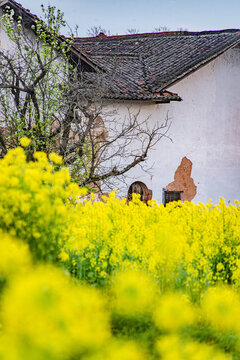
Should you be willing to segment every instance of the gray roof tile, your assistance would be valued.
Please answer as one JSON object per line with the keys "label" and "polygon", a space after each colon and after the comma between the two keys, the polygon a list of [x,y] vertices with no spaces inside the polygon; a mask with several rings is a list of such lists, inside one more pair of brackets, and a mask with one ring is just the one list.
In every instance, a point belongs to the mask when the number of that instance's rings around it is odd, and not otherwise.
{"label": "gray roof tile", "polygon": [[197,32],[175,32],[143,34],[116,36],[109,37],[102,35],[92,38],[75,38],[75,45],[80,51],[84,52],[104,69],[108,75],[114,75],[111,91],[111,96],[115,98],[144,99],[157,99],[164,102],[164,96],[166,96],[166,101],[175,100],[181,100],[176,94],[166,94],[165,89],[183,77],[189,74],[240,42],[240,29],[234,29],[230,30]]}

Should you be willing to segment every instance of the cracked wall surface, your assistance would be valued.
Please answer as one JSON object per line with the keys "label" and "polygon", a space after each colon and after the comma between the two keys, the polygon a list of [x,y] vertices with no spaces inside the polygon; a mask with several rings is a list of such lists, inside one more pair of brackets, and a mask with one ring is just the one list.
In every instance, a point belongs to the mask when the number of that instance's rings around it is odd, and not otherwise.
{"label": "cracked wall surface", "polygon": [[192,177],[191,176],[192,168],[192,164],[191,160],[186,157],[184,157],[181,162],[176,171],[174,177],[174,181],[167,185],[165,189],[169,191],[184,191],[183,194],[183,201],[191,201],[196,195],[197,191],[197,187],[194,183],[194,181]]}

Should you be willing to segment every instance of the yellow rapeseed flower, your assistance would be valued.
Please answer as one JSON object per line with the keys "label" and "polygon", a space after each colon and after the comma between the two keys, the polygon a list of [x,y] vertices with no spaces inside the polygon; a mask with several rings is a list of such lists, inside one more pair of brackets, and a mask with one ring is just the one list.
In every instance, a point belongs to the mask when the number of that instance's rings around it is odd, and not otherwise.
{"label": "yellow rapeseed flower", "polygon": [[26,147],[28,147],[30,145],[31,141],[32,140],[27,137],[22,137],[20,140],[20,142],[21,146]]}
{"label": "yellow rapeseed flower", "polygon": [[155,307],[153,316],[156,324],[161,330],[166,331],[175,331],[180,328],[186,326],[192,325],[196,317],[194,312],[194,308],[190,305],[182,295],[177,293],[168,293],[161,296],[158,301],[157,305]]}
{"label": "yellow rapeseed flower", "polygon": [[63,160],[62,161],[62,156],[59,155],[55,153],[50,153],[49,156],[50,161],[51,161],[56,164],[58,165],[62,164]]}
{"label": "yellow rapeseed flower", "polygon": [[113,288],[114,299],[113,307],[114,311],[120,314],[125,315],[132,316],[140,314],[145,314],[150,312],[154,306],[156,293],[156,288],[154,282],[145,273],[138,271],[127,270],[119,273],[114,279],[112,288]]}

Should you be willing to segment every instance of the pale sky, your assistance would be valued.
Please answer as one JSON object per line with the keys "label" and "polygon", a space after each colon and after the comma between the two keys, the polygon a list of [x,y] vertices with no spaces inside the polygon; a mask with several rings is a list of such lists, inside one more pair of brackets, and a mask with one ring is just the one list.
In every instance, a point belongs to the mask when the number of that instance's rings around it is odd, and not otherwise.
{"label": "pale sky", "polygon": [[180,28],[188,29],[188,31],[217,30],[231,28],[240,28],[240,0],[18,0],[24,7],[29,9],[38,16],[41,14],[41,4],[47,5],[49,4],[54,5],[64,12],[66,20],[73,30],[77,23],[79,36],[87,36],[87,30],[94,26],[100,26],[114,34],[122,34],[126,33],[127,29],[135,28],[141,32],[152,32],[156,27],[165,26],[172,30],[176,30]]}

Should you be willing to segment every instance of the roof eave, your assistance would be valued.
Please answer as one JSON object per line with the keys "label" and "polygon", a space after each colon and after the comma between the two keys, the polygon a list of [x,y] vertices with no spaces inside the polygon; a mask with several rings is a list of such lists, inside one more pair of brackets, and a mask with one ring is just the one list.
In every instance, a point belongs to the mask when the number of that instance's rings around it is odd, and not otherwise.
{"label": "roof eave", "polygon": [[104,99],[114,100],[133,101],[141,101],[155,103],[169,103],[172,101],[182,101],[182,98],[179,96],[178,95],[174,96],[163,96],[159,97],[149,96],[138,96],[120,95],[115,95],[111,94],[103,97],[105,98]]}
{"label": "roof eave", "polygon": [[89,66],[93,68],[95,72],[99,72],[100,71],[105,72],[105,71],[102,66],[101,66],[97,64],[91,59],[86,55],[83,53],[73,45],[72,44],[70,50],[82,60],[88,64]]}

